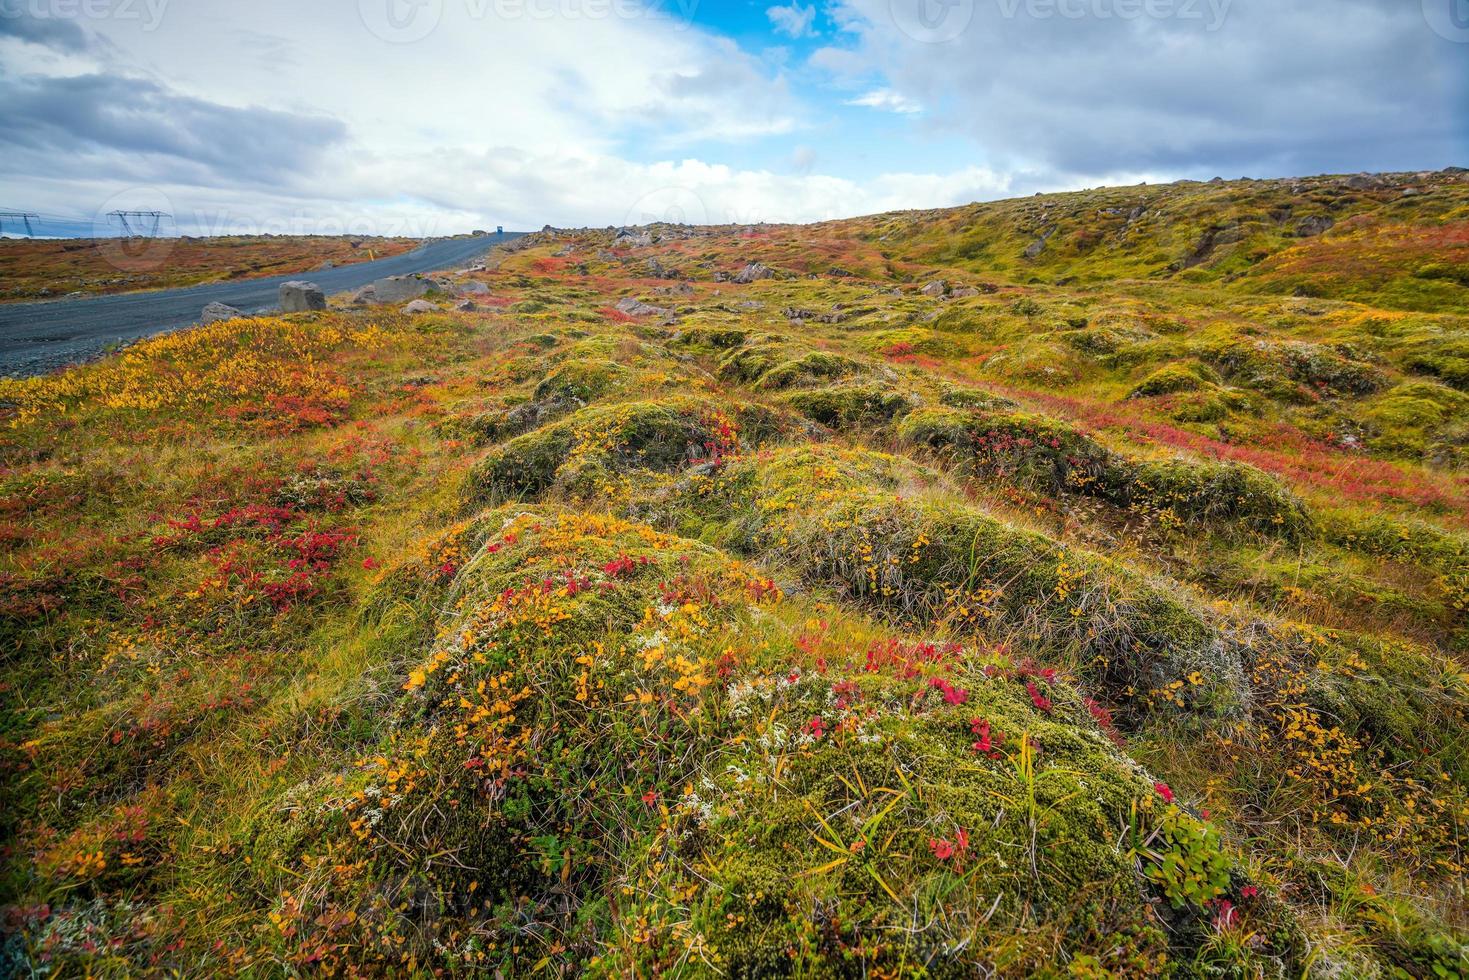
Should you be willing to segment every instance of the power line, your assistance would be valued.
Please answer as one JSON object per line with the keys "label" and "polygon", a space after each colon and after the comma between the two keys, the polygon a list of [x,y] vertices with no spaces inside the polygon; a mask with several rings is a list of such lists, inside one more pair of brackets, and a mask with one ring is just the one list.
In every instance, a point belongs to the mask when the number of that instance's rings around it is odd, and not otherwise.
{"label": "power line", "polygon": [[[124,232],[130,237],[157,237],[160,221],[165,218],[172,220],[173,215],[159,211],[114,211],[108,213],[108,217],[118,219]],[[147,235],[142,232],[144,224],[151,221]],[[139,222],[137,230],[134,230],[129,218]]]}
{"label": "power line", "polygon": [[28,237],[34,237],[34,230],[31,224],[31,218],[39,219],[40,215],[34,212],[24,211],[0,211],[0,232],[4,231],[4,222],[7,218],[13,221],[18,219],[24,223]]}

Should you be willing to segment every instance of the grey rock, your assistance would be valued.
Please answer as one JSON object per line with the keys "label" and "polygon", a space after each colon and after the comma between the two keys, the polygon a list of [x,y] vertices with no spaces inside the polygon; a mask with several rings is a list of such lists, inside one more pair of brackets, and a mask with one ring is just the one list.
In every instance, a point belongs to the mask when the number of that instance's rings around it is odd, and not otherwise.
{"label": "grey rock", "polygon": [[205,306],[202,312],[200,322],[202,326],[241,317],[245,315],[238,309],[219,302],[212,302]]}
{"label": "grey rock", "polygon": [[440,307],[435,304],[425,300],[417,299],[409,303],[402,308],[401,312],[413,315],[440,311]]}
{"label": "grey rock", "polygon": [[300,280],[283,283],[278,291],[280,309],[284,313],[293,313],[327,309],[325,294],[315,283]]}
{"label": "grey rock", "polygon": [[1457,166],[1444,167],[1441,172],[1445,174],[1458,175],[1469,173],[1469,168]]}
{"label": "grey rock", "polygon": [[1033,259],[1042,254],[1047,246],[1047,242],[1044,238],[1040,238],[1031,243],[1023,252],[1024,257],[1028,259]]}
{"label": "grey rock", "polygon": [[953,289],[950,293],[951,298],[967,298],[981,295],[981,290],[975,287],[966,286]]}
{"label": "grey rock", "polygon": [[740,284],[748,284],[759,280],[772,279],[775,275],[774,270],[760,262],[754,262],[746,265],[731,281]]}
{"label": "grey rock", "polygon": [[669,296],[686,297],[694,295],[695,291],[694,287],[687,283],[679,283],[675,285],[655,287],[654,291],[656,295],[665,296]]}
{"label": "grey rock", "polygon": [[1324,215],[1314,215],[1306,218],[1299,222],[1296,229],[1296,236],[1301,237],[1312,237],[1317,236],[1331,229],[1335,223],[1334,219]]}
{"label": "grey rock", "polygon": [[1345,186],[1350,189],[1357,190],[1366,190],[1379,189],[1383,186],[1383,182],[1374,175],[1366,174],[1358,174],[1348,178],[1345,182]]}
{"label": "grey rock", "polygon": [[376,296],[374,288],[370,285],[364,287],[354,294],[350,301],[351,305],[356,306],[365,306],[374,304],[376,301]]}
{"label": "grey rock", "polygon": [[463,299],[454,305],[454,310],[461,312],[473,312],[479,309],[478,305],[473,300],[467,299]]}
{"label": "grey rock", "polygon": [[947,285],[943,280],[938,280],[929,283],[920,289],[920,293],[926,296],[940,298],[944,296],[947,292]]}
{"label": "grey rock", "polygon": [[1423,191],[1415,187],[1406,187],[1402,192],[1402,197],[1414,197],[1423,195]]}
{"label": "grey rock", "polygon": [[389,277],[377,280],[372,285],[376,302],[386,304],[395,304],[413,300],[428,293],[431,283],[419,275],[406,275]]}
{"label": "grey rock", "polygon": [[460,296],[485,296],[489,295],[491,291],[486,283],[476,280],[472,280],[455,284],[454,289]]}
{"label": "grey rock", "polygon": [[620,312],[633,316],[667,316],[672,312],[668,309],[647,304],[632,297],[625,297],[616,304],[616,309]]}

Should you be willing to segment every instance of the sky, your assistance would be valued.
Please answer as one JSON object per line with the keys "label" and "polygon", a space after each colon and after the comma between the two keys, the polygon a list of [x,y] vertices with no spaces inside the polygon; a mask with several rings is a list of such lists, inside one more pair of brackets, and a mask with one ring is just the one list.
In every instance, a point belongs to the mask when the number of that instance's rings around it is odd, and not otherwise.
{"label": "sky", "polygon": [[114,210],[165,211],[164,233],[339,233],[425,237],[503,226],[509,230],[635,224],[661,220],[716,223],[809,221],[1112,184],[1469,166],[1469,0],[819,0],[785,3],[710,0],[0,0],[0,208],[39,212],[43,234],[115,233]]}

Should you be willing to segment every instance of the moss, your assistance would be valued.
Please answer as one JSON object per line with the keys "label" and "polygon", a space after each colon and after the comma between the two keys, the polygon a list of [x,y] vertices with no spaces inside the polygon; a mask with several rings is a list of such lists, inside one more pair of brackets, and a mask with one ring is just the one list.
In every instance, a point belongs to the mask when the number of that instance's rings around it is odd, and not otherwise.
{"label": "moss", "polygon": [[833,380],[860,373],[864,370],[858,362],[846,356],[820,351],[811,351],[791,360],[786,360],[772,366],[757,378],[756,387],[768,390],[779,390]]}
{"label": "moss", "polygon": [[1311,521],[1304,505],[1274,479],[1253,468],[1237,464],[1198,463],[1180,460],[1156,462],[1126,460],[1073,428],[1044,417],[1012,413],[969,412],[935,408],[912,412],[899,426],[899,438],[907,444],[935,449],[940,459],[966,473],[998,478],[1052,494],[1074,493],[1097,497],[1121,507],[1166,510],[1178,521],[1226,530],[1245,529],[1293,539],[1308,530]]}
{"label": "moss", "polygon": [[534,399],[540,401],[575,399],[583,403],[594,401],[625,382],[629,372],[619,364],[610,361],[578,358],[564,362],[547,375],[535,388]]}
{"label": "moss", "polygon": [[835,430],[859,430],[884,425],[913,409],[913,398],[889,388],[859,385],[845,385],[796,391],[783,397],[781,402],[807,418]]}
{"label": "moss", "polygon": [[1312,528],[1312,520],[1303,503],[1273,478],[1255,468],[1236,463],[1197,463],[1174,460],[1165,462],[1143,462],[1132,466],[1125,482],[1116,492],[1117,501],[1129,505],[1140,504],[1168,510],[1187,522],[1198,524],[1245,526],[1252,530],[1290,539],[1299,538]]}
{"label": "moss", "polygon": [[884,493],[880,487],[925,476],[882,454],[799,449],[777,451],[758,468],[738,462],[719,478],[724,493],[748,495],[732,502],[745,512],[734,521],[744,532],[743,550],[776,555],[800,570],[813,585],[832,587],[853,598],[925,624],[939,621],[1001,637],[1024,637],[1027,644],[1068,653],[1098,685],[1114,692],[1145,690],[1199,669],[1209,680],[1209,690],[1199,692],[1198,711],[1226,713],[1239,709],[1243,684],[1238,656],[1188,602],[1102,558],[1062,546],[1042,535],[1016,530],[970,507],[939,498],[916,500]]}
{"label": "moss", "polygon": [[971,411],[937,408],[920,410],[905,418],[899,428],[899,438],[905,445],[926,447],[937,452],[940,458],[968,473],[1001,477],[1028,486],[1054,492],[1083,488],[1098,483],[1109,486],[1121,483],[1120,460],[1089,437],[1060,422],[1041,416],[1007,412]]}
{"label": "moss", "polygon": [[780,430],[784,421],[768,409],[750,405],[727,415],[703,402],[677,400],[628,403],[582,409],[560,422],[511,440],[475,466],[469,477],[470,499],[473,503],[539,496],[556,485],[581,497],[597,493],[616,474],[646,470],[667,472],[738,450],[744,440],[758,441]]}
{"label": "moss", "polygon": [[1159,369],[1137,384],[1128,394],[1129,399],[1147,398],[1184,392],[1198,391],[1205,383],[1205,379],[1195,365],[1169,364]]}

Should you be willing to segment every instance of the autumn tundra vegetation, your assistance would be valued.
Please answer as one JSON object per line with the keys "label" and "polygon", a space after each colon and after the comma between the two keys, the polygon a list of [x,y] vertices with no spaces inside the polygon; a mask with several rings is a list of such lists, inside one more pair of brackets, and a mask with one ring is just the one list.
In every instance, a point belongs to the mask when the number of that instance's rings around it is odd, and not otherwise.
{"label": "autumn tundra vegetation", "polygon": [[1,974],[21,976],[1458,977],[1467,974],[1465,870],[1469,780],[1469,181],[1447,172],[1113,188],[803,226],[545,230],[492,253],[472,308],[407,314],[382,306],[226,321],[145,341],[90,365],[0,386],[0,657]]}

